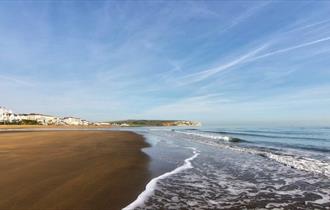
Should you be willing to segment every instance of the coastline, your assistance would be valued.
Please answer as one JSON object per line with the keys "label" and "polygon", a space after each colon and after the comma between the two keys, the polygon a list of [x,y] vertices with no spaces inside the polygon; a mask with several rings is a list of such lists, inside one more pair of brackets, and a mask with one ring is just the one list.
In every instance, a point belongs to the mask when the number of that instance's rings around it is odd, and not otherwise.
{"label": "coastline", "polygon": [[0,132],[0,198],[0,209],[63,209],[120,209],[126,206],[135,199],[145,187],[151,176],[148,168],[149,158],[141,149],[149,146],[141,136],[132,132],[122,131],[92,131],[80,130],[78,131],[47,131],[25,132],[18,131]]}

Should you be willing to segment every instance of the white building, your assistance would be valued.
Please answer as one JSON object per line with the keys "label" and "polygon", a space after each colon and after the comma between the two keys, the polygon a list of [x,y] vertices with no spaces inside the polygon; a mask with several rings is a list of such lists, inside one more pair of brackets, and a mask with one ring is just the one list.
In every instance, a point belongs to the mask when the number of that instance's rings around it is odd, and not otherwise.
{"label": "white building", "polygon": [[195,126],[197,127],[202,125],[201,122],[191,121],[183,120],[182,120],[175,122],[175,125],[178,126]]}
{"label": "white building", "polygon": [[92,124],[95,124],[93,125],[102,126],[109,126],[112,124],[108,122],[97,122]]}
{"label": "white building", "polygon": [[31,113],[29,114],[19,114],[20,120],[31,120],[36,121],[41,124],[46,125],[50,125],[54,124],[56,125],[60,123],[60,119],[57,117],[52,116],[48,115],[39,114],[35,113]]}
{"label": "white building", "polygon": [[82,125],[87,126],[91,124],[91,123],[85,120],[82,120]]}
{"label": "white building", "polygon": [[12,111],[4,107],[0,107],[0,122],[3,123],[9,122],[10,123],[17,121],[20,121],[20,119],[18,115],[13,113]]}
{"label": "white building", "polygon": [[64,117],[63,119],[62,117],[62,122],[63,122],[68,125],[84,125],[84,121],[82,119],[74,117]]}
{"label": "white building", "polygon": [[16,114],[14,113],[10,110],[4,107],[0,107],[0,123],[2,124],[20,122],[24,120],[29,120],[38,122],[39,124],[46,125],[80,125],[87,126],[93,123],[91,123],[91,122],[74,117],[69,117],[61,118],[48,115],[40,114],[36,113],[24,114]]}

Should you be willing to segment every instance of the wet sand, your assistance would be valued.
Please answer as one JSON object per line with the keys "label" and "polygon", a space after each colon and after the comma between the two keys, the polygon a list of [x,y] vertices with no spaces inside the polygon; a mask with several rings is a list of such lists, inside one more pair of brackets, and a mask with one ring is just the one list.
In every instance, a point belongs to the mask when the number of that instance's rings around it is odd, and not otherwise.
{"label": "wet sand", "polygon": [[100,210],[104,209],[111,210],[121,209],[133,201],[144,188],[150,177],[148,169],[149,157],[141,152],[141,148],[148,146],[142,137],[132,132],[112,131],[35,131],[29,132],[20,131],[16,132],[0,132],[0,209],[13,210],[46,210],[50,209],[65,210]]}

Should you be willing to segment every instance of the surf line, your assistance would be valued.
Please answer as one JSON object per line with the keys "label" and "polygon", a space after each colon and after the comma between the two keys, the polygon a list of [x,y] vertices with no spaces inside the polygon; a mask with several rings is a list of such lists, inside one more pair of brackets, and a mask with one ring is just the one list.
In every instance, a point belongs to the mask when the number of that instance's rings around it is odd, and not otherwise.
{"label": "surf line", "polygon": [[185,170],[193,168],[191,161],[195,159],[199,154],[199,151],[195,148],[191,147],[187,147],[193,150],[193,156],[190,157],[184,160],[184,164],[180,166],[169,172],[163,174],[157,177],[152,179],[146,186],[144,191],[137,197],[137,199],[130,204],[121,210],[132,210],[139,206],[143,205],[147,198],[152,195],[155,189],[156,189],[157,183],[160,180],[166,178],[170,176],[178,173]]}

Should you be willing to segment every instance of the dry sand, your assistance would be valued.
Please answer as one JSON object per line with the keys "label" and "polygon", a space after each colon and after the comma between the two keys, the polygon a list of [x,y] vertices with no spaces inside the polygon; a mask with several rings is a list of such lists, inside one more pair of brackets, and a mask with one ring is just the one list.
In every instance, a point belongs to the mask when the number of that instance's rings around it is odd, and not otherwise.
{"label": "dry sand", "polygon": [[148,166],[149,159],[140,149],[147,146],[142,136],[129,132],[115,131],[33,131],[27,132],[23,131],[11,132],[0,132],[0,210],[46,210],[50,209],[63,210],[97,210],[101,209],[114,210],[124,207],[134,200],[143,189],[150,177]]}
{"label": "dry sand", "polygon": [[106,128],[112,128],[115,126],[107,125],[90,125],[86,126],[78,125],[0,125],[0,130],[13,129],[94,129],[101,128],[99,129]]}

